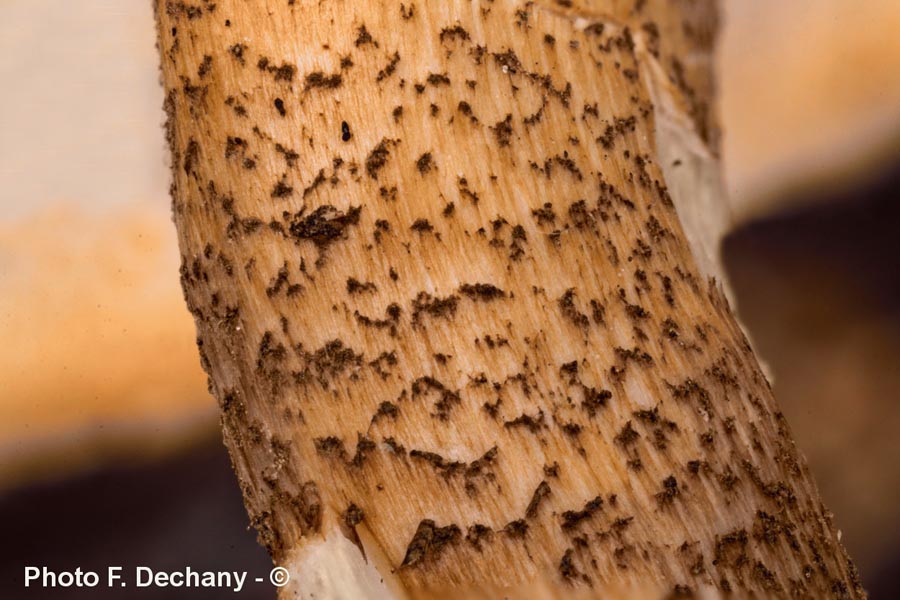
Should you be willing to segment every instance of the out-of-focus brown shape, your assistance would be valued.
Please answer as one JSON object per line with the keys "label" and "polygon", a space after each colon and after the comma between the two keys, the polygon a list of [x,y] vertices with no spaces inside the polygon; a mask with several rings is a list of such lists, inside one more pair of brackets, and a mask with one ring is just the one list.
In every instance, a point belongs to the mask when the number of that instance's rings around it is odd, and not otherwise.
{"label": "out-of-focus brown shape", "polygon": [[193,324],[185,308],[177,283],[178,262],[174,232],[167,221],[145,212],[120,210],[103,215],[89,214],[68,207],[43,210],[17,222],[0,222],[0,349],[0,487],[21,475],[33,476],[54,465],[41,463],[49,456],[70,466],[120,443],[142,444],[148,449],[161,448],[199,428],[208,430],[215,421],[213,404],[206,392],[194,342]]}
{"label": "out-of-focus brown shape", "polygon": [[[887,0],[723,0],[724,27],[719,46],[718,67],[725,170],[734,214],[739,222],[825,197],[836,185],[851,186],[856,179],[889,163],[900,147],[900,1]],[[822,193],[793,193],[799,188]]]}

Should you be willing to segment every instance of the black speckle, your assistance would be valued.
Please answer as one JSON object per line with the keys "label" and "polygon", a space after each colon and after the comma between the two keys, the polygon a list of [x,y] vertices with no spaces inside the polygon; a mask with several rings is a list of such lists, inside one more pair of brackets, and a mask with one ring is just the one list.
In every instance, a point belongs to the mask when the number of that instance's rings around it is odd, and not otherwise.
{"label": "black speckle", "polygon": [[349,141],[352,137],[348,123],[346,121],[342,121],[341,128],[341,139],[345,142]]}

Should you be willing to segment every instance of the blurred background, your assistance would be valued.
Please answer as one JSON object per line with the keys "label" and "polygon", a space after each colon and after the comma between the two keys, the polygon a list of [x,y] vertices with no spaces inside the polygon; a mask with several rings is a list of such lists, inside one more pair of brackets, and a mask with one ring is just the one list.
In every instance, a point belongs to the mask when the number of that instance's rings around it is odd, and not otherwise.
{"label": "blurred background", "polygon": [[[207,391],[194,343],[194,329],[178,288],[178,252],[169,213],[168,182],[151,4],[148,0],[0,0],[0,331],[0,597],[20,598],[24,563],[64,568],[104,568],[109,564],[268,572],[270,560],[254,541],[218,430],[216,406]],[[724,171],[736,222],[722,249],[740,315],[774,377],[776,393],[874,600],[900,595],[900,258],[900,3],[895,0],[724,0],[719,66]],[[242,597],[274,598],[268,586],[244,590]],[[133,597],[166,597],[166,590],[148,589]],[[78,591],[57,590],[53,597],[78,596]]]}

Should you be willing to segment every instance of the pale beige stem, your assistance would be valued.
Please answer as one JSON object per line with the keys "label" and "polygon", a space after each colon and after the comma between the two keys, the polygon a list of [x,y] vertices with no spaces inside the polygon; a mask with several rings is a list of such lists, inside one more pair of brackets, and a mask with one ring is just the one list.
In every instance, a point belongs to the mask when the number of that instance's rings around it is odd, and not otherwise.
{"label": "pale beige stem", "polygon": [[753,354],[715,281],[717,234],[729,217],[720,211],[710,65],[716,18],[711,0],[484,2],[219,1],[159,2],[159,39],[174,176],[173,209],[182,252],[182,285],[197,326],[201,358],[221,407],[224,434],[253,524],[275,561],[289,566],[302,597],[620,596],[709,593],[732,590],[769,596],[865,596]]}

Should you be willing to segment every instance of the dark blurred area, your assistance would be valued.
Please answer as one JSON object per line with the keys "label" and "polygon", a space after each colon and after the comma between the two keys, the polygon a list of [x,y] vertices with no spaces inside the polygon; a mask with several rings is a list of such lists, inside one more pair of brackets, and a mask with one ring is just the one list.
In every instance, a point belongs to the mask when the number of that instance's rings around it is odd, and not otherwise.
{"label": "dark blurred area", "polygon": [[[248,529],[248,520],[225,448],[215,439],[157,463],[109,468],[69,479],[19,489],[0,498],[0,518],[3,542],[0,551],[0,598],[97,598],[148,599],[181,598],[211,599],[233,593],[226,590],[144,587],[108,588],[104,586],[108,565],[123,566],[123,579],[130,580],[136,566],[146,566],[156,570],[184,570],[187,565],[197,571],[248,571],[248,579],[239,595],[243,599],[271,599],[276,596],[267,576],[273,564],[263,548],[256,543],[255,531]],[[57,570],[94,570],[101,575],[101,585],[94,588],[23,588],[25,565],[45,566]],[[251,581],[256,576],[266,577],[262,584]]]}
{"label": "dark blurred area", "polygon": [[722,248],[739,314],[761,356],[773,372],[775,393],[792,427],[799,448],[806,454],[828,507],[837,515],[836,524],[844,533],[843,540],[859,568],[872,600],[900,598],[900,422],[900,164],[843,191],[799,199],[798,205],[807,207],[747,224],[727,236]]}

